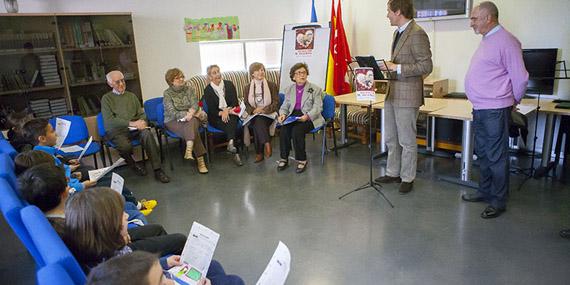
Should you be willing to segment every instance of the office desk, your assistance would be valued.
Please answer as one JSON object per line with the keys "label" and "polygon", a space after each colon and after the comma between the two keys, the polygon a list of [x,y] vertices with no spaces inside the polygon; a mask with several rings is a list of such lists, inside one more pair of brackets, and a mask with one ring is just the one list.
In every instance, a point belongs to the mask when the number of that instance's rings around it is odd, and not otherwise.
{"label": "office desk", "polygon": [[[446,99],[448,104],[444,107],[428,114],[428,116],[435,118],[442,118],[459,120],[463,121],[461,165],[460,179],[443,176],[439,176],[442,180],[470,187],[477,188],[477,184],[471,181],[471,168],[473,152],[472,108],[472,104],[468,100],[454,99]],[[537,109],[536,103],[532,104],[532,102],[524,102],[517,106],[519,110],[524,116],[530,113]]]}
{"label": "office desk", "polygon": [[542,151],[542,157],[540,167],[544,168],[548,167],[550,162],[552,149],[554,128],[555,128],[556,116],[570,116],[570,109],[563,109],[555,108],[557,103],[550,101],[541,102],[539,112],[546,114],[546,119],[545,123],[543,144]]}

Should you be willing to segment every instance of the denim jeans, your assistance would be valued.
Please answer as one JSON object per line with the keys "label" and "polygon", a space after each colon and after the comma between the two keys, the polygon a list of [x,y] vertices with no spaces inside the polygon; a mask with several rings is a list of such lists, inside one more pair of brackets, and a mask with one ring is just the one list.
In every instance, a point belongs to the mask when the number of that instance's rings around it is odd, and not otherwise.
{"label": "denim jeans", "polygon": [[480,176],[478,194],[496,208],[505,208],[509,190],[509,174],[508,133],[508,125],[511,107],[505,107],[507,108],[495,109],[473,110],[473,122],[475,142],[475,148],[474,150],[480,165]]}

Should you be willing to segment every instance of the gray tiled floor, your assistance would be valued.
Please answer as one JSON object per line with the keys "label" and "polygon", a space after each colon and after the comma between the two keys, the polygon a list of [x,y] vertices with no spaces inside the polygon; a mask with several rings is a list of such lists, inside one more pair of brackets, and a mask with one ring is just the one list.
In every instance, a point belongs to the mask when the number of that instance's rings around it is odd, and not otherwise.
{"label": "gray tiled floor", "polygon": [[[258,165],[249,160],[242,168],[234,167],[226,153],[213,154],[209,175],[199,175],[192,164],[175,159],[175,171],[171,172],[173,180],[168,186],[155,183],[151,175],[140,180],[127,169],[119,169],[132,190],[141,198],[156,198],[160,204],[149,217],[149,221],[163,224],[168,231],[187,233],[194,219],[220,233],[221,237],[215,256],[229,272],[242,276],[247,284],[254,284],[266,265],[279,240],[287,244],[292,252],[292,267],[287,284],[565,284],[570,277],[570,241],[559,238],[558,231],[564,227],[570,227],[570,194],[568,186],[556,179],[528,180],[520,191],[516,190],[523,180],[522,176],[512,176],[510,200],[507,213],[495,220],[483,220],[479,216],[485,205],[460,202],[460,194],[470,190],[436,180],[438,174],[459,174],[459,161],[420,155],[415,190],[407,196],[399,195],[395,185],[387,185],[383,190],[396,207],[392,209],[374,190],[365,190],[352,194],[343,200],[338,200],[338,196],[366,182],[368,178],[367,147],[357,144],[339,152],[339,157],[329,154],[324,166],[319,165],[318,140],[313,143],[309,137],[310,164],[306,173],[297,175],[292,166],[281,174],[276,171],[277,148],[272,159]],[[2,277],[7,273],[5,266],[18,248],[8,247],[0,258]],[[17,280],[31,280],[20,275],[30,271],[19,270],[12,276]],[[375,177],[384,167],[382,161],[375,161]],[[17,262],[30,263],[31,259],[19,258]],[[2,235],[2,245],[6,244],[6,235]]]}

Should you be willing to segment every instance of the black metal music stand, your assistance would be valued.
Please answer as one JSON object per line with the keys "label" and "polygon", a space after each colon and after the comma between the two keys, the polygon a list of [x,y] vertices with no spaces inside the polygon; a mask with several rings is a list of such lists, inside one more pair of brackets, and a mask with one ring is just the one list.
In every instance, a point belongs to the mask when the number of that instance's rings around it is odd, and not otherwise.
{"label": "black metal music stand", "polygon": [[377,192],[381,195],[392,208],[394,208],[394,206],[391,202],[385,195],[381,189],[382,187],[381,185],[373,180],[373,159],[374,159],[372,147],[372,140],[373,132],[371,118],[371,113],[372,105],[380,103],[382,102],[378,102],[374,103],[370,100],[367,110],[368,115],[369,119],[369,145],[368,143],[369,151],[369,180],[367,183],[340,196],[339,199],[342,199],[352,193],[362,190],[370,188],[374,189]]}

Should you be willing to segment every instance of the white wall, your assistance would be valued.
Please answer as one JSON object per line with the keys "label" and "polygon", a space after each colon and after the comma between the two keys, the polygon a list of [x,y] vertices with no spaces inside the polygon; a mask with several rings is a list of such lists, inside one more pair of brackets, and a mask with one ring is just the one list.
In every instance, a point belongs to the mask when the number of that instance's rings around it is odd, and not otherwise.
{"label": "white wall", "polygon": [[[570,65],[570,22],[568,14],[570,10],[570,0],[496,0],[495,4],[499,7],[500,20],[501,24],[521,41],[523,48],[559,48],[559,59],[565,59]],[[429,35],[433,53],[434,69],[432,76],[450,79],[450,91],[464,91],[464,77],[467,70],[470,58],[477,47],[481,37],[474,34],[470,27],[468,19],[427,22],[419,22]],[[344,21],[351,48],[352,55],[360,55],[371,54],[379,58],[389,58],[392,33],[396,29],[389,26],[389,22],[386,16],[386,0],[352,0],[343,2],[344,8]],[[557,82],[555,93],[560,97],[570,99],[570,80]]]}
{"label": "white wall", "polygon": [[[310,19],[310,0],[244,0],[240,1],[224,0],[201,1],[197,0],[171,0],[167,1],[145,0],[130,1],[126,0],[71,1],[61,0],[20,0],[20,13],[45,12],[133,12],[133,17],[143,96],[145,99],[160,96],[166,86],[162,78],[167,69],[176,66],[185,71],[188,76],[200,73],[199,50],[197,43],[186,43],[182,29],[184,17],[193,18],[237,15],[240,21],[242,39],[253,38],[282,37],[282,24],[304,22]],[[570,0],[501,0],[496,2],[500,11],[500,22],[522,42],[523,48],[556,47],[560,49],[559,58],[570,60],[570,20],[567,14],[570,9]],[[481,39],[469,27],[469,19],[452,20],[420,23],[429,35],[432,46],[434,65],[434,77],[450,79],[450,91],[464,91],[463,80],[471,56]],[[391,36],[394,28],[390,27],[386,15],[386,0],[342,0],[345,27],[353,55],[373,54],[378,58],[387,58],[390,54]],[[330,18],[331,0],[315,0],[316,11],[320,23],[326,23]],[[561,98],[570,98],[570,79],[556,84],[555,91]]]}
{"label": "white wall", "polygon": [[[201,72],[200,65],[199,48],[197,43],[186,43],[183,28],[184,18],[194,18],[228,16],[239,16],[242,39],[255,38],[281,38],[284,24],[310,21],[310,1],[298,0],[289,1],[279,0],[243,0],[239,1],[227,0],[212,0],[208,1],[190,0],[170,0],[166,1],[148,0],[99,0],[95,1],[79,0],[70,1],[66,0],[19,0],[20,13],[71,12],[132,12],[135,36],[141,81],[143,100],[161,96],[163,91],[167,87],[164,81],[164,74],[168,68],[177,67],[182,69],[188,77]],[[1,6],[0,11],[5,11]]]}

